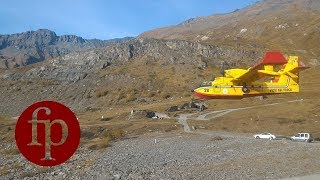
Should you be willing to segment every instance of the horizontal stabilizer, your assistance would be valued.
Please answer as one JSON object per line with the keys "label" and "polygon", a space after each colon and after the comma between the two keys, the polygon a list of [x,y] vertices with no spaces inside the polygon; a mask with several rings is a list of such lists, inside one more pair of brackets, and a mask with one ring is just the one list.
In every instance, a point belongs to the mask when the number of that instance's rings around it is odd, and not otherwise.
{"label": "horizontal stabilizer", "polygon": [[303,70],[310,68],[310,67],[303,66],[299,65],[299,66],[294,69]]}
{"label": "horizontal stabilizer", "polygon": [[298,76],[290,72],[285,72],[287,75],[293,78],[298,78]]}

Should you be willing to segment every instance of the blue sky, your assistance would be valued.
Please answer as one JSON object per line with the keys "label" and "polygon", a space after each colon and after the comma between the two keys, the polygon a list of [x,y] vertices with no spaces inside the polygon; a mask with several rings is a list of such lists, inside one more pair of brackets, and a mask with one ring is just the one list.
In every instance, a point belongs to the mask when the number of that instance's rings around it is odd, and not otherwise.
{"label": "blue sky", "polygon": [[226,13],[253,4],[257,0],[73,0],[26,0],[8,0],[1,2],[0,10],[0,34],[9,34],[22,32],[30,30],[44,29],[49,29],[54,31],[59,35],[68,34],[72,34],[88,38],[108,39],[113,38],[129,36],[135,36],[145,31],[165,26],[174,25],[186,20],[194,17],[210,15],[220,13]]}

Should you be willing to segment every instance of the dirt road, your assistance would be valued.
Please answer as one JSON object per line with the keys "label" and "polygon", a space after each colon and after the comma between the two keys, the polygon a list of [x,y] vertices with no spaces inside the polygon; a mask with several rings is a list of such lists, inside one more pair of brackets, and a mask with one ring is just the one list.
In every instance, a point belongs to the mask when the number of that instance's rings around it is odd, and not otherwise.
{"label": "dirt road", "polygon": [[214,111],[202,113],[181,114],[180,113],[178,120],[178,121],[183,127],[185,132],[189,133],[193,131],[192,130],[189,125],[187,121],[189,119],[191,119],[201,121],[208,121],[225,115],[236,111],[251,109],[264,107],[269,106],[275,106],[281,104],[298,102],[302,102],[303,100],[304,99],[300,99],[298,100],[293,100],[277,103],[272,103],[261,105],[252,106],[237,108],[232,108]]}

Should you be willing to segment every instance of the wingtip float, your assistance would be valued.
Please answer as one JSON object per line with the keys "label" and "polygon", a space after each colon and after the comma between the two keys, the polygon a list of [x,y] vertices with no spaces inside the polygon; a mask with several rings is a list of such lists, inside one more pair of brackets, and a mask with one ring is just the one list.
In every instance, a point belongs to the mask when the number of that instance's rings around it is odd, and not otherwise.
{"label": "wingtip float", "polygon": [[[225,70],[224,76],[215,78],[215,80],[194,90],[194,95],[200,98],[211,99],[216,99],[220,98],[225,99],[232,98],[230,99],[238,98],[242,98],[246,97],[267,95],[271,94],[292,93],[299,92],[299,72],[309,67],[302,66],[299,62],[298,56],[289,56],[288,60],[279,52],[267,52],[262,61],[251,67],[247,69],[231,69]],[[264,77],[268,77],[268,81],[261,81]],[[281,66],[280,70],[275,71],[277,66]]]}

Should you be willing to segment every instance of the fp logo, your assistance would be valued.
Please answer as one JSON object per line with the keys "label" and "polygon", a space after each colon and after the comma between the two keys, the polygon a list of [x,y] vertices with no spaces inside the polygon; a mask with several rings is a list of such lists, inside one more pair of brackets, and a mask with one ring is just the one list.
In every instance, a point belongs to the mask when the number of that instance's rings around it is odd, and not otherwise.
{"label": "fp logo", "polygon": [[45,166],[54,166],[62,163],[69,159],[74,153],[79,145],[80,137],[80,126],[73,112],[68,108],[62,104],[51,101],[41,101],[29,106],[20,116],[16,125],[15,136],[17,145],[21,153],[30,161],[38,165]]}

